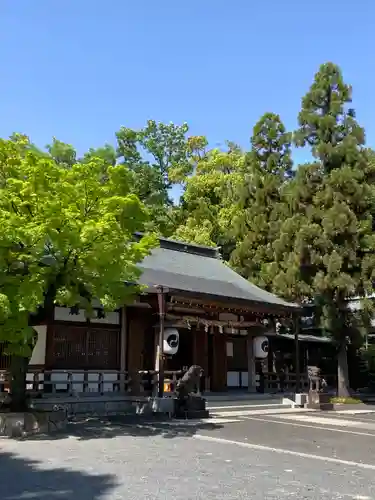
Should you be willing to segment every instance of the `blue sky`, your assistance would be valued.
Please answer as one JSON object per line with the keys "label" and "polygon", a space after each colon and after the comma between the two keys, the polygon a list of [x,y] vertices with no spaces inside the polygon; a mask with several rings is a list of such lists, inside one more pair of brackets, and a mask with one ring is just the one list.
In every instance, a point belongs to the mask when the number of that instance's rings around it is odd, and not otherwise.
{"label": "blue sky", "polygon": [[[212,146],[222,144],[229,138],[247,148],[254,123],[266,111],[278,112],[289,129],[294,127],[302,96],[307,90],[319,65],[329,60],[341,65],[346,79],[354,87],[354,102],[358,119],[366,128],[369,145],[375,146],[375,109],[374,90],[375,60],[372,56],[375,43],[374,15],[375,3],[367,0],[355,4],[336,0],[318,0],[314,2],[267,0],[260,2],[248,0],[191,0],[186,2],[173,0],[144,1],[116,0],[2,0],[0,10],[0,50],[2,66],[0,82],[0,136],[7,136],[15,131],[26,133],[40,146],[47,144],[53,136],[75,145],[81,154],[85,149],[114,141],[114,133],[122,125],[139,128],[150,118],[160,121],[189,122],[192,134],[206,134]],[[300,152],[296,160],[303,161],[304,152]]]}

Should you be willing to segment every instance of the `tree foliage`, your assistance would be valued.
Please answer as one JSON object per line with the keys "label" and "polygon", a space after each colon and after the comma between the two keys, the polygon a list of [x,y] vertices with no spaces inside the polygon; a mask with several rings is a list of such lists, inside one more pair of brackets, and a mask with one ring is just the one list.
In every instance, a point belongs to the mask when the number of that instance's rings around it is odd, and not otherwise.
{"label": "tree foliage", "polygon": [[351,102],[351,88],[343,80],[340,69],[333,64],[329,63],[321,66],[309,91],[302,100],[302,109],[299,115],[299,127],[294,136],[296,145],[301,147],[310,146],[315,162],[299,167],[296,176],[285,191],[285,201],[290,207],[290,215],[282,224],[279,237],[273,242],[276,253],[275,265],[279,269],[274,281],[275,290],[284,296],[302,301],[315,301],[324,329],[339,343],[339,388],[342,396],[347,393],[347,366],[345,349],[347,339],[355,341],[364,323],[367,306],[362,309],[363,315],[348,309],[348,299],[355,297],[364,297],[372,292],[375,266],[373,223],[374,203],[374,171],[364,148],[364,130],[356,123],[354,110],[348,107]]}
{"label": "tree foliage", "polygon": [[149,120],[144,128],[137,131],[123,127],[116,134],[118,145],[117,151],[119,160],[130,169],[133,190],[145,204],[150,214],[148,228],[154,229],[160,234],[170,236],[177,223],[178,214],[170,197],[170,188],[191,170],[189,140],[187,136],[188,128],[187,124],[178,125],[158,123],[153,120]]}
{"label": "tree foliage", "polygon": [[231,255],[231,263],[240,274],[268,290],[272,290],[274,274],[273,270],[274,254],[273,243],[279,232],[281,224],[286,215],[286,208],[282,199],[282,193],[288,180],[292,177],[291,142],[291,134],[287,132],[279,116],[272,113],[266,113],[255,126],[251,140],[251,151],[247,154],[245,159],[246,173],[244,180],[239,186],[237,203],[238,207],[237,216],[234,221],[236,243],[236,247]]}
{"label": "tree foliage", "polygon": [[89,314],[94,298],[100,301],[105,309],[112,310],[123,303],[137,290],[136,285],[125,286],[125,283],[136,283],[139,273],[137,265],[156,243],[152,236],[146,236],[139,241],[134,241],[133,233],[142,229],[147,219],[147,211],[137,196],[131,193],[129,174],[123,165],[106,167],[106,179],[103,183],[103,162],[97,156],[90,161],[72,164],[66,169],[66,162],[60,162],[34,151],[25,136],[20,136],[15,140],[0,140],[0,222],[2,229],[0,236],[0,340],[7,342],[11,351],[22,356],[28,356],[32,332],[30,328],[30,315],[57,302],[64,305],[83,307]]}
{"label": "tree foliage", "polygon": [[222,247],[222,255],[228,259],[234,244],[231,225],[237,209],[235,202],[235,196],[239,186],[242,182],[244,174],[244,153],[233,144],[229,144],[228,152],[215,149],[197,157],[193,175],[186,178],[181,211],[186,214],[182,224],[176,228],[174,237],[181,240],[205,245]]}
{"label": "tree foliage", "polygon": [[49,154],[57,164],[65,167],[66,168],[70,168],[76,163],[77,159],[77,154],[75,148],[71,145],[63,142],[53,137],[52,143],[46,146],[46,148]]}

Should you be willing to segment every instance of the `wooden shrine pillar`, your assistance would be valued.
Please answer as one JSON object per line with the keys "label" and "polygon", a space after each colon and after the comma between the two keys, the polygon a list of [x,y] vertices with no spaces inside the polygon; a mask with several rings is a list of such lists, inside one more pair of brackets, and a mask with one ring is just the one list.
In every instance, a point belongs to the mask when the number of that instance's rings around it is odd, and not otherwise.
{"label": "wooden shrine pillar", "polygon": [[218,392],[227,391],[227,354],[226,349],[227,335],[219,333],[215,333],[213,336],[213,341],[212,346],[213,350],[212,355],[212,362],[211,385],[211,390]]}
{"label": "wooden shrine pillar", "polygon": [[127,390],[126,383],[126,374],[125,374],[127,366],[127,359],[128,337],[127,310],[126,306],[122,306],[120,314],[121,321],[120,340],[120,368],[121,372],[120,377],[120,390],[123,394]]}
{"label": "wooden shrine pillar", "polygon": [[149,326],[149,322],[147,317],[139,317],[139,311],[134,310],[128,324],[128,337],[127,360],[127,368],[131,381],[130,386],[132,395],[139,395],[141,392],[141,377],[138,372],[143,369],[143,355],[145,339],[145,333]]}
{"label": "wooden shrine pillar", "polygon": [[253,393],[257,391],[256,384],[256,368],[254,352],[254,347],[253,349],[254,341],[254,336],[249,333],[247,337],[247,350],[248,372],[248,392]]}

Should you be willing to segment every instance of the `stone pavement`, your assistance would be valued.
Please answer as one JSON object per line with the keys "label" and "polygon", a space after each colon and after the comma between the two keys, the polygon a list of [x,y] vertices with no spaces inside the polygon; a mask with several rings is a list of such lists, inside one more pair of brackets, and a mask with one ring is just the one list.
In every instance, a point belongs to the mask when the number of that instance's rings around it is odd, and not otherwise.
{"label": "stone pavement", "polygon": [[[294,414],[306,413],[316,411],[303,408],[293,408],[290,404],[270,401],[258,402],[259,403],[241,401],[231,402],[210,402],[208,405],[212,419],[221,423],[240,421],[244,421],[249,417],[253,417],[259,415],[278,415],[291,414],[291,420]],[[349,410],[346,405],[342,405],[342,409],[335,412],[336,414],[355,415],[370,414],[375,413],[375,405],[361,405],[351,405]]]}
{"label": "stone pavement", "polygon": [[375,500],[375,414],[343,414],[315,412],[269,413],[247,414],[233,422],[218,422],[218,418],[210,422],[145,422],[137,424],[119,419],[100,421],[94,420],[69,426],[69,431],[47,440],[39,437],[25,441],[0,440],[0,470],[1,500],[111,500],[181,500],[294,499],[342,499]]}
{"label": "stone pavement", "polygon": [[[251,404],[239,404],[231,405],[227,405],[219,406],[220,405],[213,406],[211,405],[208,407],[210,411],[210,418],[214,421],[220,423],[225,423],[243,421],[249,416],[258,415],[287,414],[293,414],[301,410],[292,408],[290,405],[274,404],[259,404],[255,405]],[[303,410],[305,412],[311,410]]]}

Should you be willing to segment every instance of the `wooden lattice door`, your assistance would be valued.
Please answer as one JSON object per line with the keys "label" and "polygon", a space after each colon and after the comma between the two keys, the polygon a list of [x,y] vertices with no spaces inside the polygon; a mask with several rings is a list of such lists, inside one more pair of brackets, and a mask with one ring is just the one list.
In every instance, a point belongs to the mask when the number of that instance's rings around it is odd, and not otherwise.
{"label": "wooden lattice door", "polygon": [[49,369],[74,369],[78,370],[87,369],[97,370],[114,369],[119,369],[119,356],[120,334],[119,329],[107,328],[94,328],[86,326],[58,325],[49,328],[47,344],[46,364]]}

